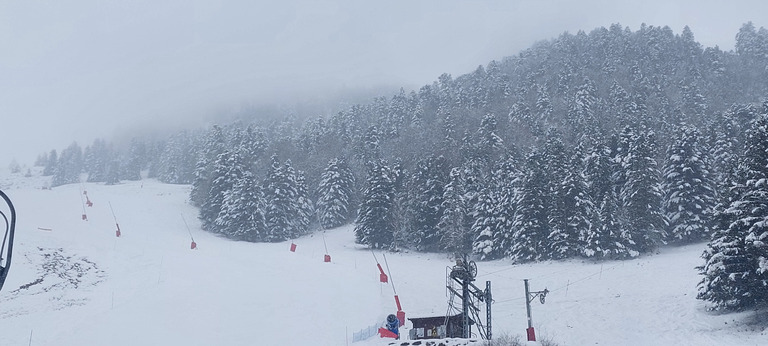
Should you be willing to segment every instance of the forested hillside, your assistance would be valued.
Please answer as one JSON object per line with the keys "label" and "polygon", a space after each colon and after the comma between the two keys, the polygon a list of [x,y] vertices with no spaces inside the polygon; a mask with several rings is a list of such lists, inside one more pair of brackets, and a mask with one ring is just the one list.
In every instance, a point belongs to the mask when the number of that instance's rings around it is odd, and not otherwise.
{"label": "forested hillside", "polygon": [[[290,239],[310,232],[354,222],[357,241],[375,248],[439,252],[471,252],[479,259],[511,258],[519,262],[578,257],[597,259],[625,259],[654,251],[661,244],[684,244],[712,239],[700,296],[716,303],[718,308],[738,309],[768,299],[748,292],[768,281],[768,235],[762,222],[768,215],[766,202],[768,107],[768,30],[747,23],[737,32],[734,52],[701,46],[687,27],[677,35],[669,28],[643,25],[635,32],[618,24],[543,41],[516,55],[482,65],[470,73],[455,77],[445,73],[430,85],[352,106],[341,112],[302,120],[283,113],[280,121],[265,122],[256,118],[178,134],[163,140],[134,139],[129,148],[117,148],[100,139],[83,150],[75,143],[61,151],[42,155],[38,161],[53,176],[52,185],[77,182],[80,172],[87,172],[89,181],[116,182],[139,179],[141,170],[166,183],[193,185],[189,202],[199,207],[204,229],[235,239],[272,242]],[[734,275],[740,278],[735,300],[730,289]]]}

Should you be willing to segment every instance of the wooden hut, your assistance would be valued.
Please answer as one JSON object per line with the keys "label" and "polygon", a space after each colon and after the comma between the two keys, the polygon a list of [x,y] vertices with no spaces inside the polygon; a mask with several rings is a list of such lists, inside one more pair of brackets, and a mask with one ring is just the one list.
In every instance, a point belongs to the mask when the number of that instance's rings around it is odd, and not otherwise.
{"label": "wooden hut", "polygon": [[438,316],[432,317],[410,318],[409,319],[412,323],[413,327],[410,331],[409,336],[411,340],[424,339],[458,338],[463,337],[462,314],[458,314],[451,316]]}

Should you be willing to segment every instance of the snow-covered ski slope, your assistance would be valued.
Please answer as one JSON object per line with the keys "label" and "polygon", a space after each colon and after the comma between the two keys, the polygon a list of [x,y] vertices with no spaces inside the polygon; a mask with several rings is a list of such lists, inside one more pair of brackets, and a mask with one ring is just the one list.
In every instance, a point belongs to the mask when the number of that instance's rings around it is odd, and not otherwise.
{"label": "snow-covered ski slope", "polygon": [[[107,186],[100,184],[65,185],[45,191],[46,178],[4,175],[0,186],[14,202],[19,216],[13,264],[4,289],[0,293],[0,346],[29,345],[74,346],[95,345],[386,345],[392,340],[372,339],[352,344],[352,333],[381,321],[396,309],[391,284],[379,284],[379,273],[371,252],[355,243],[351,225],[295,240],[297,252],[289,252],[290,242],[271,244],[235,242],[200,231],[196,209],[188,204],[189,186],[168,185],[149,180]],[[545,304],[533,303],[533,320],[538,336],[566,345],[768,345],[768,332],[754,320],[766,316],[751,312],[721,315],[707,313],[704,303],[694,299],[699,278],[694,267],[701,264],[699,256],[706,244],[699,244],[678,248],[663,248],[659,254],[628,261],[597,263],[578,260],[512,266],[508,261],[480,262],[477,285],[484,288],[486,279],[493,282],[493,334],[524,335],[526,324],[523,279],[529,278],[532,290],[550,289]],[[386,258],[407,318],[445,315],[447,308],[445,274],[452,261],[443,254],[387,253]],[[185,216],[198,247],[195,251],[181,215]],[[86,190],[94,206],[83,208],[82,189]],[[123,235],[118,239],[110,202]],[[332,262],[324,263],[324,237]],[[80,219],[84,209],[89,220]]]}

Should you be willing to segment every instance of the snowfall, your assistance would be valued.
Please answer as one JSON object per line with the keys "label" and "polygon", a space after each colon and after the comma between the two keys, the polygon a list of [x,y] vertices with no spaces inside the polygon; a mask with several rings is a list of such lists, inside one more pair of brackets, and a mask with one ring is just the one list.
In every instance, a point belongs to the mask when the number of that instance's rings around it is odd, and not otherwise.
{"label": "snowfall", "polygon": [[[376,336],[354,342],[359,331],[382,325],[387,315],[397,310],[394,297],[397,293],[407,318],[444,316],[448,310],[447,269],[455,262],[445,254],[375,252],[355,243],[352,224],[281,243],[253,243],[232,241],[201,230],[196,209],[188,203],[189,185],[166,185],[150,179],[113,185],[82,183],[47,189],[48,179],[34,172],[32,178],[0,171],[0,188],[13,200],[18,217],[11,268],[0,296],[0,346],[165,345],[388,345],[394,341]],[[544,305],[537,299],[531,303],[533,324],[538,339],[566,345],[768,345],[765,311],[721,314],[708,312],[706,303],[695,299],[699,276],[695,267],[702,264],[700,256],[706,243],[680,247],[663,247],[658,253],[631,260],[602,262],[576,260],[517,265],[505,260],[478,263],[477,287],[485,288],[485,281],[492,281],[492,331],[495,336],[506,335],[524,340],[527,326],[524,279],[529,279],[531,291],[549,290]],[[376,259],[390,272],[389,283],[381,283]],[[412,323],[408,321],[401,331],[406,339]],[[190,249],[193,237],[198,249]]]}

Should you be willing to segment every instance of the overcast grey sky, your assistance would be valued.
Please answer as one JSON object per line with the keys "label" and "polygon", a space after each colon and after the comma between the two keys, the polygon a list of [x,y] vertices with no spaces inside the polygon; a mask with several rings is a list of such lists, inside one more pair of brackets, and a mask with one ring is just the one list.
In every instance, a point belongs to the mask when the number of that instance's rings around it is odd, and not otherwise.
{"label": "overcast grey sky", "polygon": [[297,0],[265,1],[112,1],[14,1],[0,0],[0,167],[5,168],[14,157],[21,164],[30,164],[39,153],[62,149],[75,140],[83,147],[96,138],[110,139],[122,129],[202,123],[206,115],[251,104],[276,102],[291,103],[293,98],[317,98],[345,89],[403,86],[409,90],[429,83],[445,72],[458,76],[492,60],[518,53],[535,41],[552,38],[565,31],[574,32],[618,23],[636,30],[641,23],[670,27],[678,34],[688,24],[702,45],[733,49],[735,33],[748,20],[759,26],[768,26],[768,1],[657,0],[635,1],[584,0],[574,1],[518,0],[497,1],[415,0],[351,0],[347,1]]}

